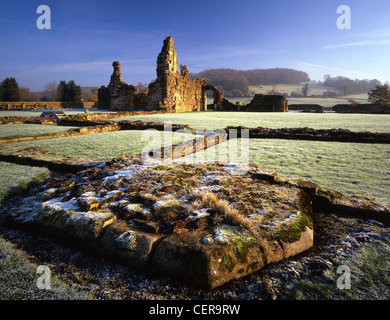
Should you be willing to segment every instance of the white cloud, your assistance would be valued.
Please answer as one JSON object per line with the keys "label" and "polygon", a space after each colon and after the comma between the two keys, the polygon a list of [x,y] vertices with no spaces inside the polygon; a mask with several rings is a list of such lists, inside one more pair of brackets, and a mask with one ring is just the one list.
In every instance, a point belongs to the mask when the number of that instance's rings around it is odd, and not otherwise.
{"label": "white cloud", "polygon": [[[112,64],[113,60],[85,62],[66,63],[60,64],[55,64],[47,66],[37,67],[33,69],[24,71],[23,73],[46,73],[69,72],[75,72],[73,71],[88,73],[98,73],[103,72],[112,71]],[[134,71],[136,73],[140,71],[150,67],[153,63],[154,59],[148,58],[150,59],[138,59],[122,60],[120,61],[122,65],[126,65],[126,69],[129,69],[129,65],[131,69],[126,71],[130,72]]]}
{"label": "white cloud", "polygon": [[365,32],[357,33],[348,33],[347,37],[350,38],[367,38],[371,39],[378,38],[390,38],[390,29],[386,28],[388,29],[373,30]]}
{"label": "white cloud", "polygon": [[231,58],[251,55],[256,54],[264,50],[262,49],[264,48],[243,48],[243,49],[231,47],[227,47],[222,49],[220,48],[216,49],[218,50],[213,50],[209,49],[210,53],[205,54],[201,55],[183,55],[179,58],[184,61],[194,61],[215,60],[227,58]]}
{"label": "white cloud", "polygon": [[390,29],[381,29],[379,30],[373,30],[365,32],[357,33],[347,33],[346,38],[349,39],[359,39],[359,41],[350,41],[345,43],[334,45],[328,45],[323,48],[330,49],[350,47],[376,46],[386,45],[390,45]]}
{"label": "white cloud", "polygon": [[[310,74],[317,73],[321,72],[321,76],[326,74],[330,74],[333,76],[343,76],[351,78],[364,79],[370,79],[379,78],[374,75],[359,71],[329,66],[310,63],[302,61],[295,61],[296,67]],[[316,77],[319,78],[319,76]]]}
{"label": "white cloud", "polygon": [[346,43],[342,44],[334,45],[330,45],[323,47],[326,49],[330,49],[348,47],[353,47],[370,46],[385,45],[389,45],[390,43],[390,39],[385,39],[383,40],[369,40],[353,42]]}

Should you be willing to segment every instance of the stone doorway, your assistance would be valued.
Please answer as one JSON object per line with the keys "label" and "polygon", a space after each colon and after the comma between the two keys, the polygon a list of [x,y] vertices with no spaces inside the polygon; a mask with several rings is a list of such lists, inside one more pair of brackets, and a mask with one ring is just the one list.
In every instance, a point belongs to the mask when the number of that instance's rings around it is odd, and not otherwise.
{"label": "stone doorway", "polygon": [[[216,87],[211,85],[206,85],[202,88],[203,104],[203,110],[213,109],[214,110],[221,110],[224,97],[223,93]],[[210,98],[210,92],[212,92],[212,98]],[[209,98],[206,96],[209,95]]]}

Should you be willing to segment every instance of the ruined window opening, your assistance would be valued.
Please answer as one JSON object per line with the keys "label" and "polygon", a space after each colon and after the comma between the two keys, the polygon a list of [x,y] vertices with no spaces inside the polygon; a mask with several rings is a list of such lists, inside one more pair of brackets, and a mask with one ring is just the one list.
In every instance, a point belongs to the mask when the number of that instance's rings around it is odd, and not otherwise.
{"label": "ruined window opening", "polygon": [[215,105],[216,101],[215,96],[215,92],[213,90],[209,89],[207,91],[206,89],[205,95],[207,110],[215,110]]}

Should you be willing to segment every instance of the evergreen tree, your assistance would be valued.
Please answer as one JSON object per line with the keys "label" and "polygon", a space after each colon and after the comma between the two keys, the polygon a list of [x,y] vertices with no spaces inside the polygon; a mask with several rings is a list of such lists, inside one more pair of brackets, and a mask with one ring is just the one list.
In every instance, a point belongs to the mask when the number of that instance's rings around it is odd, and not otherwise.
{"label": "evergreen tree", "polygon": [[19,86],[15,79],[16,78],[10,77],[12,78],[6,78],[1,84],[3,92],[2,93],[2,100],[5,101],[19,101],[20,99],[19,90]]}
{"label": "evergreen tree", "polygon": [[66,101],[66,97],[67,87],[66,81],[60,81],[60,82],[57,88],[57,94],[58,100],[63,102]]}
{"label": "evergreen tree", "polygon": [[81,101],[82,93],[81,87],[74,82],[74,80],[70,80],[67,84],[66,81],[60,81],[60,82],[57,88],[57,94],[59,101],[68,102],[77,102]]}
{"label": "evergreen tree", "polygon": [[67,83],[67,101],[76,102],[77,102],[81,101],[82,93],[81,87],[75,84],[74,80],[72,80]]}

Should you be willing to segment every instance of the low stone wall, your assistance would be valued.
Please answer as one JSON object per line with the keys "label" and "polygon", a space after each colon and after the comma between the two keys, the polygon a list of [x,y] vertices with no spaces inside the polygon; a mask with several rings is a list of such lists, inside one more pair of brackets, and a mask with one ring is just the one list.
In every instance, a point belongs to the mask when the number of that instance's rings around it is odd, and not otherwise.
{"label": "low stone wall", "polygon": [[[160,131],[169,130],[174,131],[179,130],[191,130],[190,125],[172,124],[168,128],[166,124],[159,122],[144,122],[140,120],[134,121],[130,120],[116,121],[108,121],[98,120],[94,121],[90,120],[78,120],[66,119],[62,125],[79,127],[80,128],[71,129],[67,131],[58,133],[48,134],[33,136],[18,137],[14,138],[10,137],[0,137],[0,144],[5,143],[39,140],[67,137],[90,134],[95,134],[105,132],[110,132],[122,130],[139,130],[154,129]],[[47,120],[50,124],[56,124],[49,121],[46,118],[38,118],[38,120]],[[28,122],[14,122],[17,123],[36,123],[31,120]]]}
{"label": "low stone wall", "polygon": [[0,144],[5,143],[21,142],[26,141],[40,140],[60,138],[76,136],[78,135],[95,134],[105,132],[120,131],[120,126],[116,123],[108,123],[106,124],[100,124],[92,126],[83,126],[79,128],[69,130],[64,132],[34,136],[30,136],[11,138],[6,137],[0,138]]}
{"label": "low stone wall", "polygon": [[317,104],[289,104],[288,108],[290,112],[291,111],[297,111],[314,112],[323,112],[323,108],[321,105]]}
{"label": "low stone wall", "polygon": [[80,113],[76,115],[69,116],[69,121],[75,120],[82,121],[88,120],[91,121],[104,120],[123,117],[127,117],[144,115],[148,115],[161,114],[166,113],[165,111],[161,110],[155,110],[151,111],[130,111],[108,112],[97,112],[91,113],[87,112],[85,113]]}
{"label": "low stone wall", "polygon": [[201,151],[225,141],[228,139],[228,134],[223,130],[219,131],[214,134],[210,134],[203,137],[199,137],[185,141],[181,143],[174,145],[152,150],[144,154],[139,155],[145,158],[148,156],[153,158],[153,160],[171,160],[178,159],[187,155]]}
{"label": "low stone wall", "polygon": [[0,117],[0,124],[24,124],[22,123],[29,124],[35,124],[50,125],[57,124],[57,120],[56,118],[48,117],[25,117],[11,116],[8,116],[4,117]]}
{"label": "low stone wall", "polygon": [[390,143],[390,133],[360,132],[352,132],[346,129],[314,129],[305,127],[303,128],[290,128],[274,129],[262,127],[255,128],[235,127],[229,127],[224,130],[237,129],[240,134],[240,129],[249,129],[249,138],[270,139],[281,139],[302,140],[323,141],[344,142],[367,143],[382,143],[386,144]]}
{"label": "low stone wall", "polygon": [[366,113],[371,114],[369,113],[378,114],[390,114],[390,106],[377,106],[370,104],[359,104],[355,106],[348,104],[339,104],[332,107],[332,111],[334,111],[338,113]]}
{"label": "low stone wall", "polygon": [[0,111],[9,110],[51,110],[81,108],[88,109],[94,107],[96,103],[94,102],[36,102],[0,102]]}
{"label": "low stone wall", "polygon": [[8,162],[23,165],[33,166],[40,167],[45,167],[52,171],[58,172],[75,173],[88,168],[94,165],[94,164],[73,163],[69,160],[59,161],[55,161],[39,159],[26,155],[8,155],[0,153],[0,161]]}

